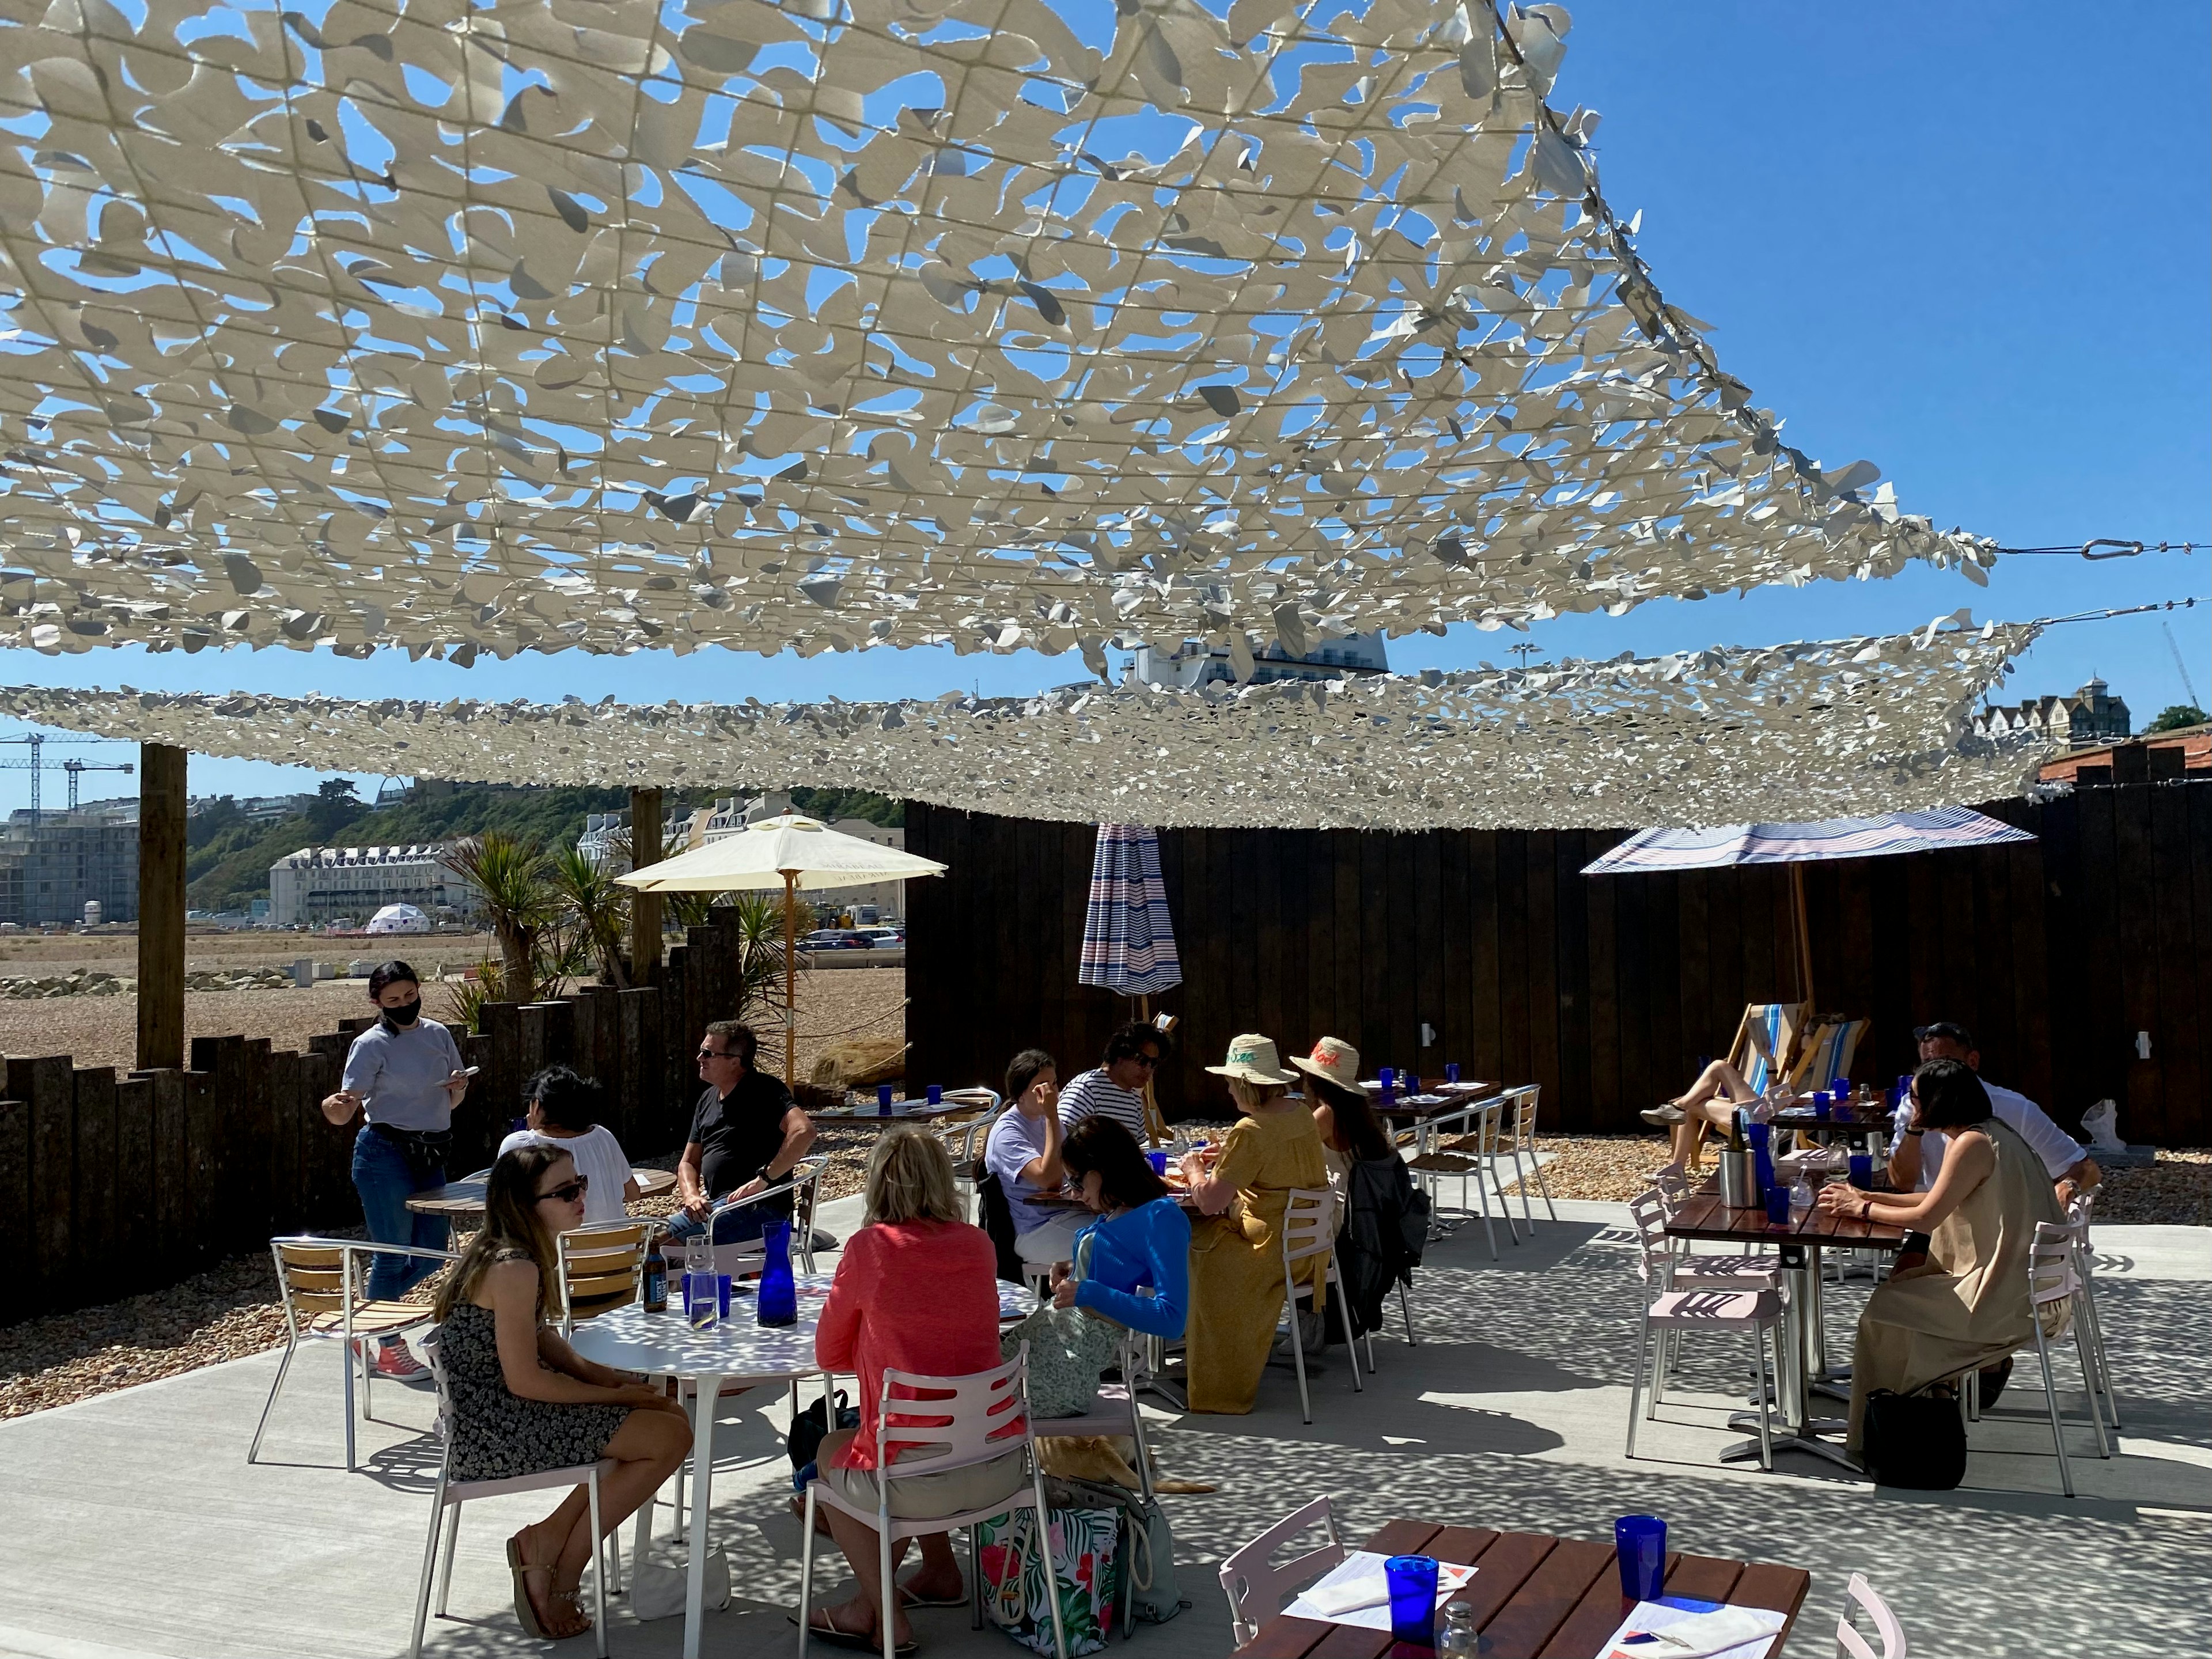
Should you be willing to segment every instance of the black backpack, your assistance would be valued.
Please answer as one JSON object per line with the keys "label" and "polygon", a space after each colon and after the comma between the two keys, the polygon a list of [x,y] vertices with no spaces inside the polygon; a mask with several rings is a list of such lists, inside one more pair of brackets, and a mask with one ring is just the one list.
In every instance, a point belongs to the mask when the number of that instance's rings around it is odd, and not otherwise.
{"label": "black backpack", "polygon": [[1867,1399],[1863,1426],[1863,1457],[1866,1471],[1878,1486],[1914,1490],[1946,1491],[1955,1489],[1964,1478],[1967,1440],[1959,1401],[1948,1384],[1936,1384],[1915,1395],[1900,1395],[1887,1389],[1875,1389]]}
{"label": "black backpack", "polygon": [[1017,1230],[1001,1184],[995,1174],[981,1169],[979,1159],[975,1183],[983,1229],[993,1243],[996,1254],[996,1276],[1001,1280],[1018,1285],[1026,1284],[1023,1262],[1016,1247]]}

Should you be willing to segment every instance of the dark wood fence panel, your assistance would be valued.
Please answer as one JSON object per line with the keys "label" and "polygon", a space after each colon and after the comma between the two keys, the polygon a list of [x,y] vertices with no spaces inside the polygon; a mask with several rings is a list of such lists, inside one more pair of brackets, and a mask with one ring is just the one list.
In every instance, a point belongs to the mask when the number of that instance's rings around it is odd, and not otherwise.
{"label": "dark wood fence panel", "polygon": [[[1635,1131],[1637,1112],[1685,1085],[1700,1058],[1725,1051],[1744,1005],[1790,995],[1796,975],[1788,871],[1777,867],[1591,878],[1579,872],[1626,831],[1407,833],[1207,830],[1163,831],[1161,859],[1187,981],[1154,1002],[1182,1023],[1158,1091],[1170,1114],[1219,1115],[1227,1109],[1219,1082],[1204,1071],[1239,1030],[1261,1030],[1293,1054],[1326,1033],[1355,1043],[1367,1063],[1540,1083],[1547,1123],[1576,1130]],[[1818,1006],[1873,1020],[1853,1075],[1879,1084],[1911,1068],[1915,1024],[1957,1018],[1977,1030],[1987,1073],[2039,1099],[2069,1128],[2099,1098],[2117,1099],[2129,1137],[2179,1146],[2212,1142],[2212,782],[2179,780],[2081,790],[2051,803],[2002,802],[1983,809],[2037,836],[2034,843],[1804,867]],[[907,847],[949,865],[946,877],[909,887],[910,1074],[917,1083],[994,1081],[1014,1050],[1035,1043],[1056,1054],[1065,1076],[1094,1064],[1106,1035],[1134,1005],[1075,981],[1093,833],[1087,826],[1029,823],[908,804]]]}

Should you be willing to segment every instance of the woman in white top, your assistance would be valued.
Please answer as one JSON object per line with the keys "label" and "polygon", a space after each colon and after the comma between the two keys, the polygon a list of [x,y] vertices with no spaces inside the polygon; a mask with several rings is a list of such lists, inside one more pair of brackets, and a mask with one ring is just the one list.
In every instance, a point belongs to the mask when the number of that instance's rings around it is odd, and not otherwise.
{"label": "woman in white top", "polygon": [[531,1143],[553,1146],[572,1155],[578,1174],[586,1180],[585,1225],[618,1221],[626,1216],[626,1204],[641,1196],[641,1188],[615,1134],[597,1121],[605,1094],[599,1082],[583,1078],[566,1066],[555,1065],[538,1072],[526,1087],[528,1127],[507,1135],[498,1149],[500,1154]]}

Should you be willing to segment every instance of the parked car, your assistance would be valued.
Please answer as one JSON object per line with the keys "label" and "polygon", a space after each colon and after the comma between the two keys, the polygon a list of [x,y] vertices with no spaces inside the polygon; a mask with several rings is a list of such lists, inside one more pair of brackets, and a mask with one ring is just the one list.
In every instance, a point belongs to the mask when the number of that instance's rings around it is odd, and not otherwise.
{"label": "parked car", "polygon": [[820,929],[808,934],[802,943],[802,948],[811,951],[868,948],[868,941],[860,933],[852,930],[835,929]]}
{"label": "parked car", "polygon": [[902,948],[907,941],[903,928],[884,927],[870,927],[859,930],[871,948],[896,949]]}

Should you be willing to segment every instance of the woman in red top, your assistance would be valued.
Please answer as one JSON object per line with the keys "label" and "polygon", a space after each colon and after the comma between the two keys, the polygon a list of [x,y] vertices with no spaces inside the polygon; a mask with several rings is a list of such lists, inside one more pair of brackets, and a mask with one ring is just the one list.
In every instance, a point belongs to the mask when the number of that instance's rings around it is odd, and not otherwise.
{"label": "woman in red top", "polygon": [[[903,1127],[883,1136],[872,1159],[866,1186],[866,1224],[847,1243],[817,1328],[817,1359],[824,1370],[857,1376],[860,1426],[826,1436],[817,1450],[818,1478],[858,1509],[878,1508],[877,1425],[884,1369],[939,1376],[967,1376],[1000,1365],[995,1249],[985,1233],[962,1220],[950,1158],[939,1141],[919,1130]],[[1017,1415],[1009,1425],[1010,1449],[990,1462],[899,1481],[891,1487],[892,1514],[902,1518],[926,1518],[979,1509],[1027,1484],[1026,1445]],[[880,1651],[879,1540],[875,1528],[825,1504],[830,1530],[859,1581],[854,1596],[811,1614],[811,1634],[839,1645]],[[965,1606],[963,1579],[945,1533],[923,1537],[921,1565],[902,1585],[893,1616],[894,1651],[904,1655],[915,1645],[907,1606]],[[930,1422],[920,1413],[894,1421]],[[923,1448],[905,1448],[901,1455],[927,1455]],[[893,1548],[894,1570],[905,1547]]]}

